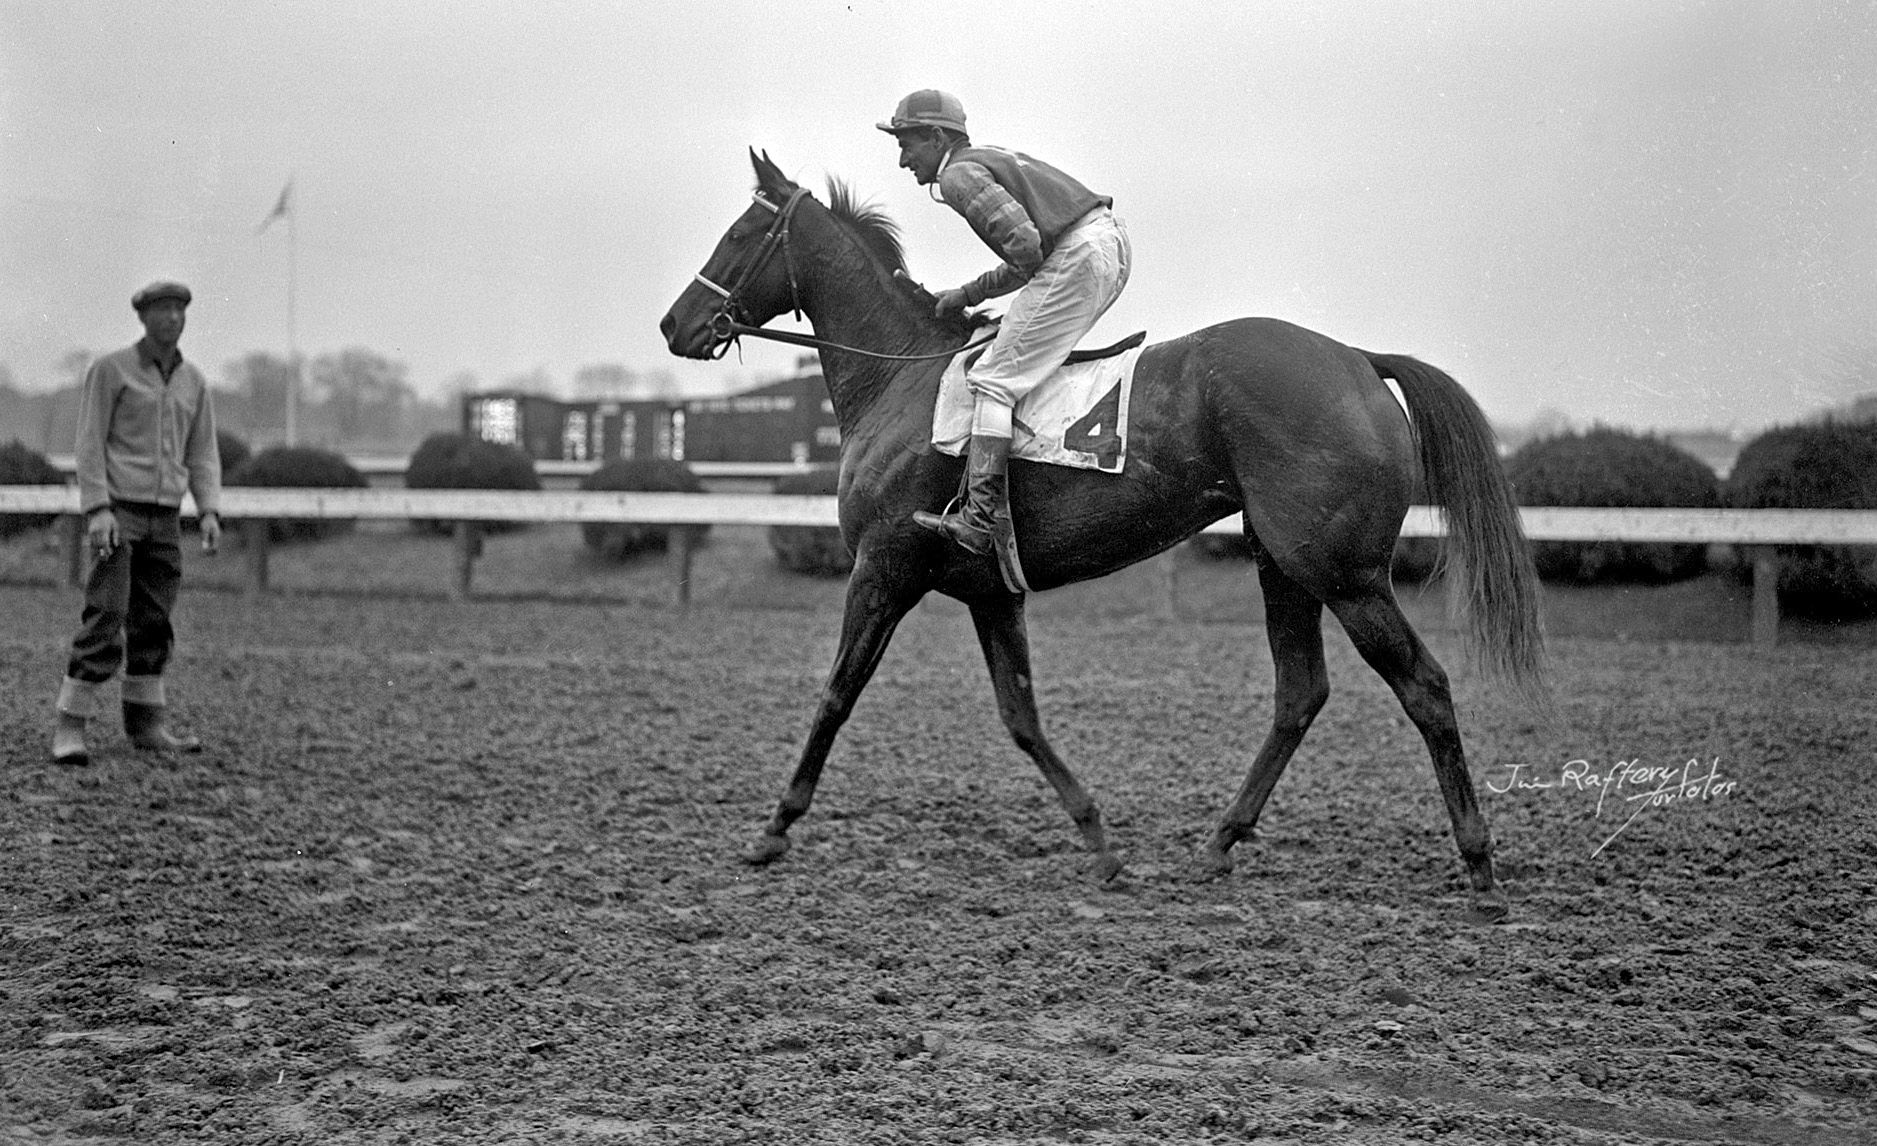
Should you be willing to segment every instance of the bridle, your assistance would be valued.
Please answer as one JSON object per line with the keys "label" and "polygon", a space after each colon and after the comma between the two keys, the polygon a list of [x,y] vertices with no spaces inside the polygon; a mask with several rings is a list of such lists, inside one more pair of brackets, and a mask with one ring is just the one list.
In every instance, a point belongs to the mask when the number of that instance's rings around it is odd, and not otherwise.
{"label": "bridle", "polygon": [[752,196],[755,203],[773,213],[774,217],[759,246],[731,287],[725,288],[698,271],[695,281],[722,297],[718,312],[710,324],[711,333],[717,340],[717,349],[713,357],[720,358],[739,335],[759,333],[762,328],[746,324],[747,312],[738,298],[777,250],[781,250],[788,272],[794,316],[799,320],[801,313],[798,281],[788,240],[790,224],[796,208],[808,192],[798,186],[784,205],[779,206],[758,190]]}
{"label": "bridle", "polygon": [[928,354],[890,354],[858,348],[811,336],[771,330],[747,322],[748,313],[739,297],[780,249],[788,273],[793,313],[798,321],[802,314],[799,284],[789,240],[791,220],[800,202],[810,196],[806,189],[797,187],[780,207],[759,189],[752,196],[753,201],[775,216],[756,250],[728,289],[698,271],[695,281],[720,296],[719,309],[708,325],[715,342],[713,358],[722,358],[735,341],[745,335],[822,350],[835,350],[888,361],[921,361],[945,358],[995,338],[995,327],[989,327],[956,348]]}

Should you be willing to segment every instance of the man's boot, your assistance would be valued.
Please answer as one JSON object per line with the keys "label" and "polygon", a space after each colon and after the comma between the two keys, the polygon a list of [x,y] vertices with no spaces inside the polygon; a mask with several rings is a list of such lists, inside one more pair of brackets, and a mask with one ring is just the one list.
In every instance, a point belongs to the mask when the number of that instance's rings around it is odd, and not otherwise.
{"label": "man's boot", "polygon": [[971,552],[983,555],[992,554],[998,533],[1009,534],[1009,519],[1007,473],[1011,438],[974,433],[969,440],[964,505],[957,513],[937,514],[917,510],[912,517],[917,524],[945,535]]}
{"label": "man's boot", "polygon": [[167,727],[167,698],[163,676],[127,674],[123,681],[123,714],[125,731],[133,746],[141,750],[195,752],[202,750],[201,742],[193,736],[173,734]]}
{"label": "man's boot", "polygon": [[60,711],[51,749],[54,764],[73,767],[84,767],[90,764],[88,747],[85,736],[87,722],[84,717]]}
{"label": "man's boot", "polygon": [[124,729],[133,746],[141,750],[157,751],[198,752],[203,748],[200,740],[192,735],[176,735],[167,728],[166,707],[126,701],[123,705]]}
{"label": "man's boot", "polygon": [[100,685],[68,675],[62,681],[56,704],[58,722],[53,739],[52,756],[54,763],[67,766],[82,767],[91,763],[86,739],[87,721],[98,714]]}

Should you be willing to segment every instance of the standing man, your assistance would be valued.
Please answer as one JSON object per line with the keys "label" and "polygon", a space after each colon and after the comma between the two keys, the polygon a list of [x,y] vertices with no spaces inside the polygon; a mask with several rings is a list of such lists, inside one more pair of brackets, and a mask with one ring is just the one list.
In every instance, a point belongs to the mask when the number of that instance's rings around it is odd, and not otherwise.
{"label": "standing man", "polygon": [[912,171],[919,185],[937,186],[937,197],[961,215],[1003,262],[961,288],[939,292],[935,312],[952,315],[991,298],[1017,291],[992,345],[968,371],[967,382],[975,401],[966,477],[966,503],[958,514],[914,513],[914,520],[978,554],[988,553],[1009,531],[1006,473],[1015,404],[1057,368],[1118,297],[1130,276],[1131,246],[1121,222],[1111,213],[1113,198],[1094,193],[1067,174],[1020,152],[970,143],[961,102],[949,93],[927,89],[906,96],[879,129],[894,136],[900,147],[899,165]]}
{"label": "standing man", "polygon": [[141,289],[131,298],[146,335],[135,344],[94,361],[84,381],[76,446],[76,463],[88,545],[94,558],[85,593],[85,606],[57,703],[58,723],[52,750],[55,763],[78,766],[89,764],[85,722],[98,714],[100,688],[123,668],[122,703],[125,730],[134,747],[147,750],[200,751],[200,740],[172,732],[167,723],[163,673],[173,648],[171,614],[181,577],[180,508],[186,490],[195,496],[204,552],[215,553],[220,540],[220,463],[211,397],[203,376],[177,349],[192,292],[181,283],[161,281]]}

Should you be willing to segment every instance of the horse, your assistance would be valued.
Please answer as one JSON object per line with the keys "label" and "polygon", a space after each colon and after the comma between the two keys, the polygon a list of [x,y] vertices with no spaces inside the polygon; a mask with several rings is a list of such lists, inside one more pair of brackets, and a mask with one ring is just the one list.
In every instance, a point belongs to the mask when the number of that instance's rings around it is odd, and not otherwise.
{"label": "horse", "polygon": [[[1219,519],[1238,513],[1258,571],[1276,680],[1273,719],[1245,779],[1196,859],[1206,879],[1233,871],[1232,847],[1251,836],[1267,799],[1330,693],[1320,621],[1327,607],[1370,667],[1385,680],[1426,742],[1479,918],[1502,920],[1509,905],[1494,876],[1491,835],[1468,771],[1446,672],[1400,610],[1391,583],[1392,552],[1412,496],[1423,492],[1449,523],[1445,559],[1470,653],[1491,674],[1541,705],[1548,695],[1536,576],[1490,425],[1474,400],[1445,372],[1407,356],[1370,353],[1276,318],[1238,318],[1140,349],[1136,363],[1125,464],[1120,474],[1012,461],[1008,494],[1029,587],[1038,592],[1110,573],[1170,549]],[[1098,807],[1045,736],[1034,697],[1024,595],[1007,587],[995,563],[913,523],[914,510],[941,510],[958,490],[964,462],[931,447],[935,399],[947,357],[971,336],[972,316],[934,316],[933,297],[908,276],[897,224],[876,205],[858,203],[847,183],[830,178],[826,205],[752,148],[755,193],[659,323],[669,350],[680,357],[714,359],[745,333],[816,346],[841,434],[837,518],[853,559],[836,655],[794,770],[773,814],[741,859],[761,867],[789,851],[789,827],[808,811],[829,751],[904,616],[933,591],[967,605],[1007,732],[1051,784],[1105,883],[1124,868],[1107,839]],[[812,337],[761,328],[789,310],[811,323]]]}

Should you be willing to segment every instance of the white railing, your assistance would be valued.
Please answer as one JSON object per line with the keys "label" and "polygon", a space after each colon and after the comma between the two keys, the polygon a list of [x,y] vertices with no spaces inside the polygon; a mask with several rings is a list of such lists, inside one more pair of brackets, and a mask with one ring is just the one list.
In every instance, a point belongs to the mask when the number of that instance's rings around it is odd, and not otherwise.
{"label": "white railing", "polygon": [[[826,467],[808,463],[782,462],[730,462],[690,461],[683,464],[700,479],[769,481]],[[397,478],[401,480],[407,471],[409,459],[401,456],[373,455],[348,455],[346,459],[361,475],[373,480]],[[573,461],[559,460],[536,460],[533,464],[536,474],[546,482],[573,482],[597,471],[605,463],[600,460]],[[48,462],[68,477],[76,473],[75,455],[49,455]]]}
{"label": "white railing", "polygon": [[[290,489],[227,486],[222,493],[222,514],[245,533],[251,590],[266,589],[268,518],[432,520],[453,522],[458,552],[455,593],[467,596],[484,521],[663,524],[675,527],[669,551],[676,600],[686,602],[696,529],[680,528],[719,525],[834,527],[839,523],[835,498],[823,495],[729,494],[552,490],[526,491],[367,489]],[[1526,536],[1533,541],[1619,541],[1741,545],[1749,548],[1754,564],[1753,636],[1756,643],[1776,642],[1778,622],[1776,544],[1877,545],[1877,510],[1725,509],[1642,509],[1527,507],[1520,510]],[[0,513],[52,514],[64,516],[71,581],[82,581],[84,558],[78,489],[70,485],[0,486]],[[1403,537],[1440,537],[1446,532],[1436,509],[1415,505],[1404,520]],[[1236,515],[1210,525],[1205,533],[1236,535],[1241,529]],[[185,501],[184,514],[194,514],[193,502]]]}

